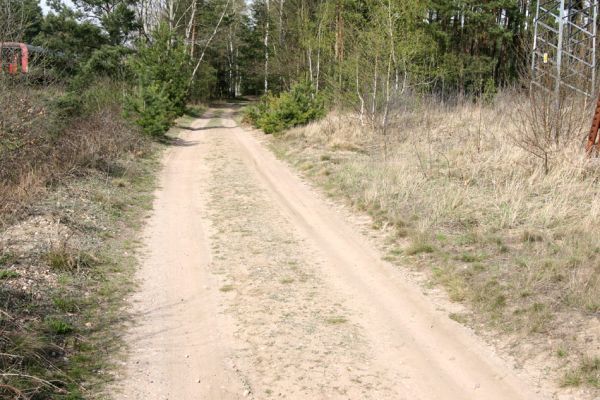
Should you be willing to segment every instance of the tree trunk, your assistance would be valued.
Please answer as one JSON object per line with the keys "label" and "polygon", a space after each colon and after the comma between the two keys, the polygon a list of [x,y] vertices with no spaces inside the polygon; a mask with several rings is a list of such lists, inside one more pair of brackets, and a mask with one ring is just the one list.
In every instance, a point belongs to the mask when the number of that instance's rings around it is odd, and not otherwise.
{"label": "tree trunk", "polygon": [[319,91],[320,79],[320,75],[321,53],[321,47],[322,29],[322,25],[323,19],[321,19],[319,23],[318,31],[317,36],[317,55],[316,76],[316,83],[315,87],[317,94]]}
{"label": "tree trunk", "polygon": [[239,61],[238,63],[239,55],[239,47],[236,47],[235,68],[236,74],[235,81],[235,97],[237,98],[241,96],[241,78],[239,68]]}
{"label": "tree trunk", "polygon": [[335,53],[336,62],[340,63],[343,61],[344,55],[344,22],[342,6],[339,0],[336,6],[336,30]]}
{"label": "tree trunk", "polygon": [[266,0],[266,20],[265,25],[264,48],[265,53],[264,74],[264,94],[268,93],[269,85],[268,79],[269,73],[269,47],[270,13],[270,0]]}
{"label": "tree trunk", "polygon": [[228,74],[229,78],[228,89],[230,97],[235,97],[235,91],[234,70],[234,65],[235,61],[234,59],[235,55],[234,53],[233,38],[233,34],[231,26],[230,31],[228,43]]}
{"label": "tree trunk", "polygon": [[309,44],[307,51],[307,54],[309,70],[310,81],[314,86],[314,78],[312,60],[312,48]]}
{"label": "tree trunk", "polygon": [[359,73],[359,61],[357,58],[356,63],[356,89],[358,97],[360,101],[360,114],[359,118],[362,127],[364,124],[364,116],[365,102],[360,90]]}
{"label": "tree trunk", "polygon": [[281,49],[283,46],[283,12],[285,0],[280,0],[279,17],[279,45]]}
{"label": "tree trunk", "polygon": [[190,55],[193,57],[194,48],[195,44],[195,21],[197,6],[197,0],[193,0],[192,3],[190,12],[191,12],[190,18],[186,30],[185,37],[187,45],[190,46]]}
{"label": "tree trunk", "polygon": [[378,55],[376,55],[375,62],[374,72],[373,83],[372,104],[371,114],[371,118],[374,120],[375,116],[376,106],[377,91],[378,85]]}
{"label": "tree trunk", "polygon": [[394,90],[397,92],[399,88],[399,76],[398,65],[396,57],[395,48],[394,25],[392,17],[392,13],[391,0],[388,0],[388,24],[390,44],[390,52],[394,68],[395,81]]}
{"label": "tree trunk", "polygon": [[191,42],[192,40],[190,51],[190,55],[191,59],[193,59],[195,54],[196,40],[196,31],[197,29],[195,25],[194,24],[192,31]]}

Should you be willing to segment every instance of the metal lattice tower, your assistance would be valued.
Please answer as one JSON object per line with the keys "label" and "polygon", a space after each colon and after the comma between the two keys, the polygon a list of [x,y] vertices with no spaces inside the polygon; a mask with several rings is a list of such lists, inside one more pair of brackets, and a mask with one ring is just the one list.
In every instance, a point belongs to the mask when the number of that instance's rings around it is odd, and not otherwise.
{"label": "metal lattice tower", "polygon": [[565,89],[569,89],[588,97],[594,97],[596,73],[596,46],[598,7],[598,0],[537,0],[536,12],[534,22],[534,41],[531,66],[532,72],[532,85],[554,94],[558,100]]}

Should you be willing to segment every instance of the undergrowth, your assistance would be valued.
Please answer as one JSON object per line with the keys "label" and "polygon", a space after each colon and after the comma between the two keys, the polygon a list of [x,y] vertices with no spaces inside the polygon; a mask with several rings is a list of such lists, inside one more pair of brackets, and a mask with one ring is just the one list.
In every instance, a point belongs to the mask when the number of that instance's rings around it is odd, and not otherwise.
{"label": "undergrowth", "polygon": [[10,218],[25,213],[34,200],[43,196],[52,185],[69,176],[85,174],[89,170],[98,170],[108,174],[119,173],[117,160],[126,153],[142,155],[148,147],[148,141],[122,115],[121,87],[109,81],[100,81],[86,89],[76,97],[59,85],[39,87],[22,85],[8,80],[0,80],[0,108],[2,112],[0,123],[0,225],[9,222]]}

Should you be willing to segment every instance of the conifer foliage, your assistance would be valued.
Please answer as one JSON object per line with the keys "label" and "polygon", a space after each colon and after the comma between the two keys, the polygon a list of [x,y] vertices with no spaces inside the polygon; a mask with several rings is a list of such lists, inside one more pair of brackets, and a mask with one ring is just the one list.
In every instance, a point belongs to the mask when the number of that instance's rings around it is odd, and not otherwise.
{"label": "conifer foliage", "polygon": [[152,136],[160,136],[166,132],[176,117],[182,115],[185,110],[188,93],[188,84],[190,65],[190,60],[181,41],[176,37],[166,24],[162,23],[153,33],[153,40],[139,43],[137,52],[128,60],[137,80],[135,86],[127,98],[126,109],[129,114],[133,115],[137,124],[142,128],[144,132]]}

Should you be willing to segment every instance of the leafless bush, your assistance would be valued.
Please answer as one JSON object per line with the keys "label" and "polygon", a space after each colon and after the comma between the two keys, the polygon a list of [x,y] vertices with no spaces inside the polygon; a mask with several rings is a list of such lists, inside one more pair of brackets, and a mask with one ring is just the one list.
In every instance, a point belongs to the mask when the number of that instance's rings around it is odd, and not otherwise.
{"label": "leafless bush", "polygon": [[[593,101],[581,93],[591,90],[590,71],[588,67],[574,59],[568,58],[562,61],[562,76],[556,70],[556,65],[551,62],[537,64],[534,72],[529,63],[523,64],[520,73],[522,87],[512,97],[513,108],[510,118],[512,124],[510,137],[511,141],[541,163],[546,175],[556,163],[558,156],[569,146],[583,140],[592,118],[591,108]],[[530,57],[532,43],[526,42],[522,52],[523,56]],[[586,51],[585,42],[580,41],[580,51]],[[561,78],[558,86],[555,78],[558,74]],[[583,54],[578,55],[584,59]]]}
{"label": "leafless bush", "polygon": [[589,100],[573,92],[563,94],[560,99],[544,90],[537,88],[532,88],[527,96],[515,96],[514,110],[511,114],[511,119],[517,129],[511,131],[510,137],[515,144],[542,162],[545,173],[548,173],[555,157],[565,147],[574,142],[581,141],[584,137],[587,124],[591,122],[591,113]]}
{"label": "leafless bush", "polygon": [[0,0],[0,42],[14,41],[18,42],[22,41],[23,35],[30,26],[33,20],[34,15],[31,15],[31,7],[23,7],[23,2],[20,0]]}

